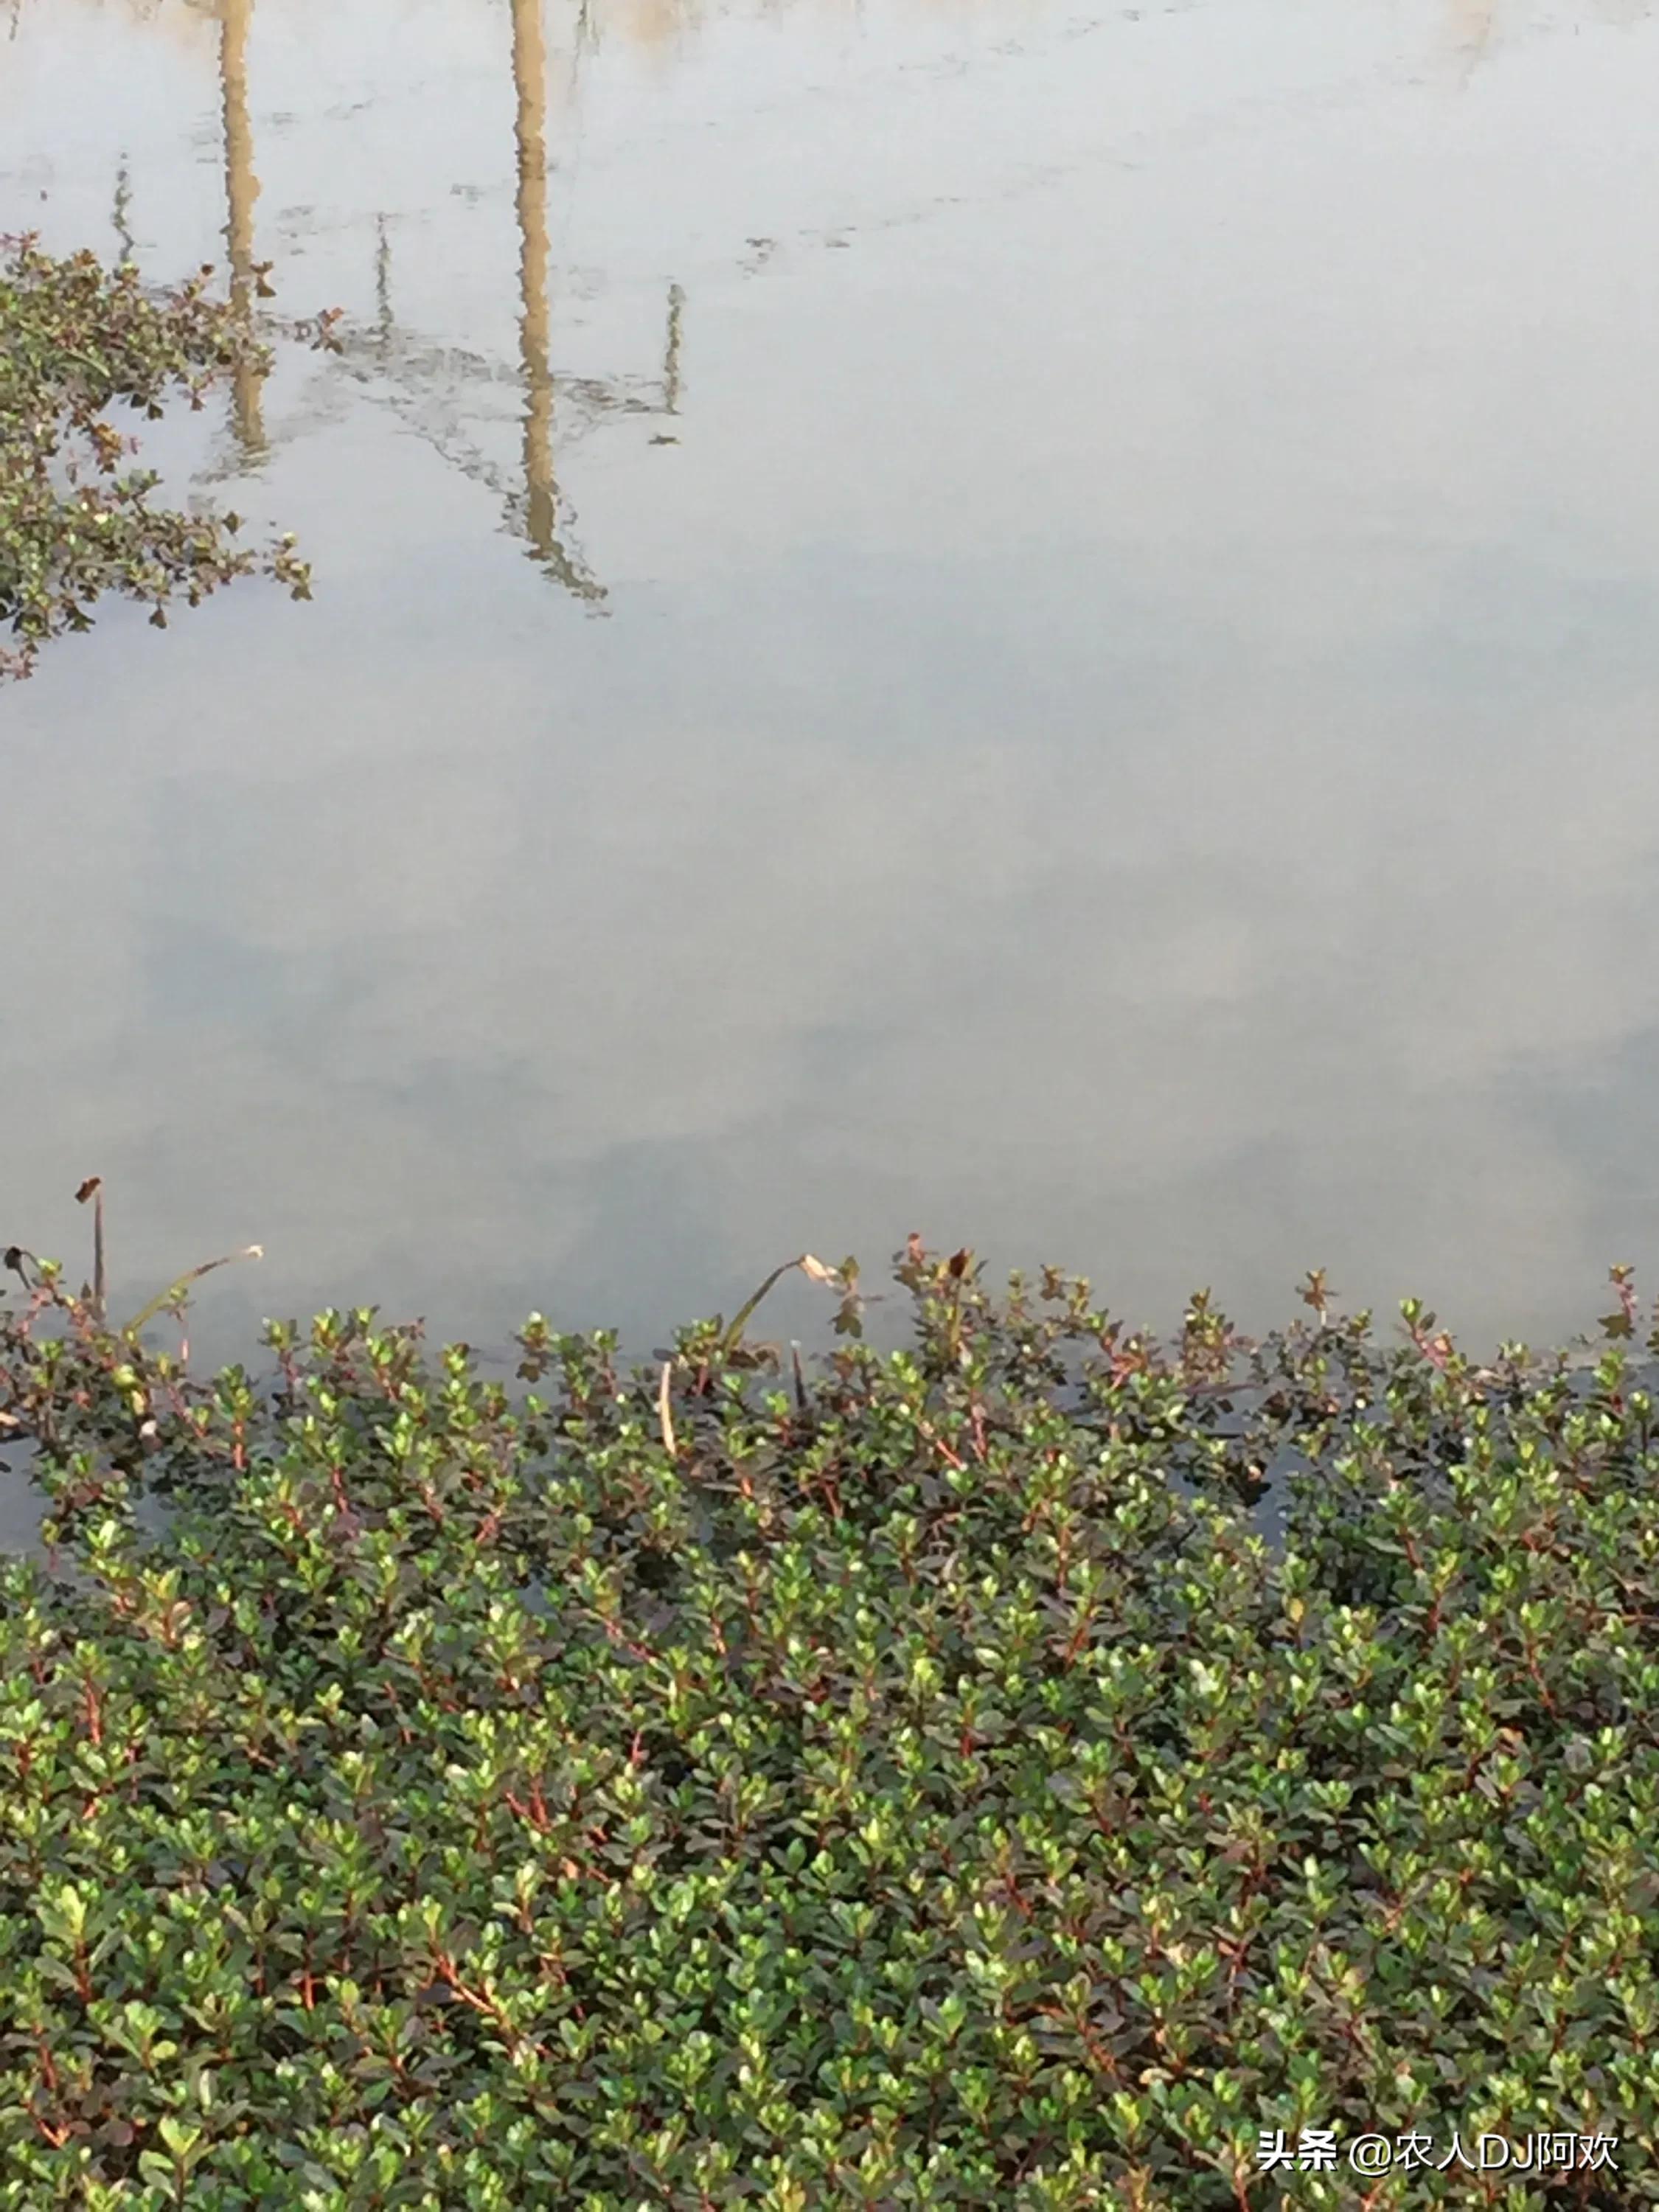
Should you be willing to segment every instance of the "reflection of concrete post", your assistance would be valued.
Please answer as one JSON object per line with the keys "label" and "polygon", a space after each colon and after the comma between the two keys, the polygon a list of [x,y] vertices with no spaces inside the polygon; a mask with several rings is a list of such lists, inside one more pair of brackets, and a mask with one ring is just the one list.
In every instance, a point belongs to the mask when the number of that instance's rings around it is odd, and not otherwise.
{"label": "reflection of concrete post", "polygon": [[[252,138],[248,106],[246,51],[253,0],[221,0],[220,55],[228,219],[225,229],[230,265],[232,301],[240,311],[248,312],[257,291],[253,212],[260,189],[252,167]],[[244,464],[252,465],[264,454],[266,444],[262,410],[262,377],[252,368],[236,370],[233,389],[235,434]]]}
{"label": "reflection of concrete post", "polygon": [[512,0],[513,62],[516,100],[517,215],[520,237],[520,363],[525,388],[524,459],[529,538],[535,553],[544,562],[557,558],[557,500],[553,454],[553,384],[550,350],[546,120],[547,108],[546,58],[540,0]]}

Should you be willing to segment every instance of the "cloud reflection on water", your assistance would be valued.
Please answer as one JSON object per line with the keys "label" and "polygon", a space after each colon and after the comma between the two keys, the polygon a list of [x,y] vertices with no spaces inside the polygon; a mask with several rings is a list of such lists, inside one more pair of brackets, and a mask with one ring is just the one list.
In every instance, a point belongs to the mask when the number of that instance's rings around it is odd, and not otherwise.
{"label": "cloud reflection on water", "polygon": [[[218,101],[193,50],[144,52],[117,10],[18,38],[44,85],[52,41],[105,70],[70,143],[5,157],[14,179],[48,159],[52,222],[106,221],[120,155],[147,262],[186,265],[229,220],[233,268],[272,256],[287,307],[343,298],[356,331],[339,364],[285,357],[238,433],[238,465],[318,559],[318,600],[302,611],[243,587],[151,648],[118,611],[1,704],[13,844],[53,894],[0,981],[10,1195],[30,1235],[90,1168],[108,1179],[117,1255],[142,1283],[246,1236],[273,1255],[264,1278],[214,1288],[216,1312],[369,1297],[494,1331],[528,1304],[649,1334],[805,1245],[879,1258],[908,1228],[1090,1267],[1117,1304],[1163,1316],[1199,1280],[1259,1316],[1313,1262],[1354,1296],[1422,1289],[1476,1330],[1557,1328],[1593,1310],[1599,1266],[1651,1249],[1656,1206],[1641,1160],[1659,989],[1642,954],[1656,910],[1656,311],[1632,275],[1659,158],[1648,124],[1659,58],[1650,22],[1528,39],[1499,9],[1455,104],[1432,69],[1447,16],[1317,18],[1287,0],[1160,20],[896,14],[837,46],[816,15],[711,19],[671,83],[599,44],[577,100],[525,9],[400,10],[384,65],[313,11],[225,0]],[[173,129],[202,120],[199,161],[144,148],[124,60]],[[578,542],[610,613],[596,624],[554,568]]]}

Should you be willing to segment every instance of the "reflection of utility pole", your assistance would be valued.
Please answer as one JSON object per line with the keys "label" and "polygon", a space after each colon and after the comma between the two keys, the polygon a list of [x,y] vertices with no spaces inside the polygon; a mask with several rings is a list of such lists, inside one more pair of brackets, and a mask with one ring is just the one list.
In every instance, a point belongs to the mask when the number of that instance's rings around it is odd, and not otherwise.
{"label": "reflection of utility pole", "polygon": [[132,262],[135,252],[135,242],[130,222],[131,195],[130,174],[124,155],[117,172],[112,211],[112,228],[122,248],[123,264]]}
{"label": "reflection of utility pole", "polygon": [[386,219],[382,214],[377,217],[377,243],[375,262],[376,326],[379,357],[383,369],[390,358],[394,331],[394,322],[391,298],[391,255]]}
{"label": "reflection of utility pole", "polygon": [[546,145],[546,58],[539,0],[513,0],[513,62],[516,96],[517,211],[520,247],[520,359],[525,387],[525,466],[530,538],[538,556],[546,559],[551,552],[556,526],[556,493],[553,467]]}
{"label": "reflection of utility pole", "polygon": [[1461,76],[1466,83],[1492,41],[1498,0],[1450,0],[1451,29],[1454,47],[1462,62]]}
{"label": "reflection of utility pole", "polygon": [[605,590],[561,543],[554,451],[554,380],[551,368],[546,134],[547,68],[540,0],[512,0],[513,68],[516,97],[517,214],[520,246],[520,366],[525,390],[524,447],[526,530],[533,553],[544,568],[574,594],[593,602],[605,599]]}
{"label": "reflection of utility pole", "polygon": [[[230,264],[232,302],[243,315],[248,313],[259,286],[254,255],[253,209],[260,191],[252,167],[252,138],[248,105],[246,52],[253,0],[220,0],[220,53],[228,220],[225,228]],[[244,466],[254,465],[267,450],[262,406],[263,378],[253,368],[243,367],[234,372],[233,399],[235,434]]]}
{"label": "reflection of utility pole", "polygon": [[681,384],[681,356],[683,313],[685,296],[682,287],[676,282],[669,286],[667,330],[664,362],[663,386],[665,411],[671,416],[678,414]]}

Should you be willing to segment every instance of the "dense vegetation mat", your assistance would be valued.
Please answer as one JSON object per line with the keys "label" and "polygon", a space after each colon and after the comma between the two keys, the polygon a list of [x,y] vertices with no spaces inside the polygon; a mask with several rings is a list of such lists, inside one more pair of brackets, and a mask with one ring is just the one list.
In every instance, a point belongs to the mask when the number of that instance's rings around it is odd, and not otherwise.
{"label": "dense vegetation mat", "polygon": [[[210,269],[168,294],[147,288],[131,263],[110,270],[88,251],[60,259],[28,238],[0,238],[0,629],[9,629],[16,643],[0,647],[0,678],[29,674],[46,639],[90,627],[94,604],[112,591],[150,606],[152,623],[166,627],[167,605],[179,597],[191,606],[234,578],[260,571],[286,584],[296,598],[309,597],[309,573],[286,536],[260,552],[235,544],[240,518],[198,502],[188,513],[155,503],[157,474],[131,465],[137,441],[116,425],[118,412],[157,420],[169,395],[198,410],[210,385],[228,374],[260,374],[270,363],[247,300],[216,301],[209,293]],[[292,327],[317,344],[328,344],[334,315]]]}
{"label": "dense vegetation mat", "polygon": [[914,1348],[880,1357],[854,1336],[811,1375],[770,1373],[736,1329],[700,1325],[648,1371],[620,1374],[611,1340],[524,1333],[524,1389],[361,1314],[272,1332],[270,1385],[231,1370],[198,1386],[12,1253],[23,1286],[0,1311],[0,1422],[51,1498],[52,1556],[0,1569],[0,2207],[349,2208],[969,2208],[1659,2203],[1659,1540],[1653,1407],[1617,1346],[1589,1373],[1513,1352],[1477,1368],[1413,1308],[1397,1348],[1328,1311],[1316,1279],[1305,1323],[1246,1349],[1200,1299],[1167,1354],[1127,1336],[1057,1277],[993,1305],[969,1261],[912,1250],[898,1270],[917,1304]]}

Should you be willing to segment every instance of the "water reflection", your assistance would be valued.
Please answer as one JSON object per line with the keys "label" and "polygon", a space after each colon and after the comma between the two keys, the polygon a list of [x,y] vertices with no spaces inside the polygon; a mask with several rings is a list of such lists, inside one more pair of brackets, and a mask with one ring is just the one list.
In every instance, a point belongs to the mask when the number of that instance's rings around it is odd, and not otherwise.
{"label": "water reflection", "polygon": [[121,249],[120,258],[124,262],[134,259],[136,243],[130,222],[131,198],[131,177],[124,158],[117,171],[112,211],[112,226]]}
{"label": "water reflection", "polygon": [[[1455,58],[1461,79],[1470,82],[1484,62],[1530,38],[1570,27],[1555,11],[1540,7],[1535,0],[1446,0],[1446,42]],[[1655,0],[1586,0],[1585,12],[1608,26],[1632,26],[1652,15]]]}
{"label": "water reflection", "polygon": [[539,0],[512,0],[512,40],[517,177],[516,209],[520,240],[520,360],[525,387],[524,455],[526,529],[532,551],[550,575],[578,599],[596,605],[606,597],[603,586],[562,536],[554,457],[555,382],[551,366],[546,131],[548,65]]}
{"label": "water reflection", "polygon": [[[569,43],[574,52],[594,54],[612,40],[665,58],[691,55],[699,34],[744,13],[775,21],[785,15],[863,18],[862,0],[576,0],[568,12]],[[1420,15],[1432,38],[1435,11],[1445,18],[1441,35],[1460,50],[1484,50],[1504,38],[1521,39],[1566,27],[1567,19],[1544,0],[1425,0]],[[119,0],[119,12],[163,35],[189,37],[202,22],[219,14],[219,0]],[[1028,0],[907,0],[907,3],[934,15],[963,17],[972,5],[1006,25],[1034,14]],[[1582,12],[1594,21],[1617,25],[1642,21],[1652,12],[1654,0],[1583,0]],[[9,33],[16,36],[33,0],[6,0]],[[459,0],[459,4],[478,14],[492,13],[488,0]],[[80,0],[83,8],[110,9],[112,0]],[[1124,15],[1139,14],[1126,5]]]}
{"label": "water reflection", "polygon": [[1499,0],[1448,0],[1448,22],[1449,41],[1459,76],[1467,84],[1492,44],[1498,15]]}
{"label": "water reflection", "polygon": [[668,315],[663,376],[663,412],[671,417],[678,414],[680,397],[680,368],[684,294],[681,286],[677,283],[670,285],[668,298]]}
{"label": "water reflection", "polygon": [[[264,288],[255,255],[254,210],[260,189],[253,167],[253,143],[248,102],[248,40],[254,0],[218,0],[220,13],[219,61],[222,106],[227,221],[225,228],[232,301],[246,313]],[[232,404],[236,447],[242,467],[255,468],[265,453],[267,443],[263,415],[263,376],[246,365],[234,371]]]}
{"label": "water reflection", "polygon": [[[322,365],[282,427],[269,432],[264,415],[264,377],[239,371],[231,397],[234,469],[204,471],[207,481],[259,464],[271,452],[339,416],[338,377],[361,381],[371,367],[378,381],[374,393],[428,449],[496,496],[507,526],[525,539],[532,560],[555,582],[592,611],[605,612],[607,593],[575,541],[574,514],[559,483],[556,454],[561,404],[568,437],[611,417],[678,414],[686,292],[677,281],[668,283],[662,364],[657,377],[562,375],[554,369],[549,213],[550,59],[540,0],[510,0],[510,54],[514,104],[514,210],[518,246],[518,355],[515,370],[468,344],[445,343],[405,325],[394,309],[393,222],[384,210],[374,218],[372,314],[342,326],[336,362]],[[254,0],[210,0],[218,16],[227,244],[233,297],[240,301],[270,297],[269,262],[258,260],[253,215],[261,188],[254,167],[249,55]],[[482,405],[487,432],[490,395],[512,373],[520,387],[522,428],[518,483],[494,457],[471,420]],[[131,187],[124,164],[116,205],[117,232],[126,246]],[[585,8],[576,21],[574,61],[591,38]]]}
{"label": "water reflection", "polygon": [[[41,3],[0,76],[0,179],[69,242],[111,235],[111,176],[124,149],[153,273],[192,266],[225,221],[243,283],[274,259],[284,309],[348,308],[338,362],[285,349],[259,400],[260,483],[234,501],[296,527],[319,566],[311,608],[240,590],[151,645],[113,612],[1,707],[9,828],[46,879],[94,886],[0,975],[16,1224],[50,1247],[66,1192],[95,1168],[122,1194],[121,1262],[139,1297],[201,1253],[263,1240],[269,1272],[211,1303],[373,1296],[483,1332],[531,1303],[653,1334],[690,1306],[737,1302],[788,1250],[885,1252],[908,1228],[1093,1267],[1116,1307],[1162,1318],[1197,1280],[1259,1317],[1314,1263],[1356,1298],[1420,1288],[1459,1324],[1553,1330],[1596,1300],[1598,1265],[1659,1244],[1646,1158],[1659,989],[1638,950],[1658,927],[1659,335],[1640,217],[1659,187],[1659,41],[1609,1],[1237,0],[1156,10],[1024,4],[707,10],[647,67],[624,13],[456,0],[289,0],[216,20]],[[1480,57],[1471,98],[1445,97],[1450,47]],[[187,473],[190,422],[156,427]]]}

